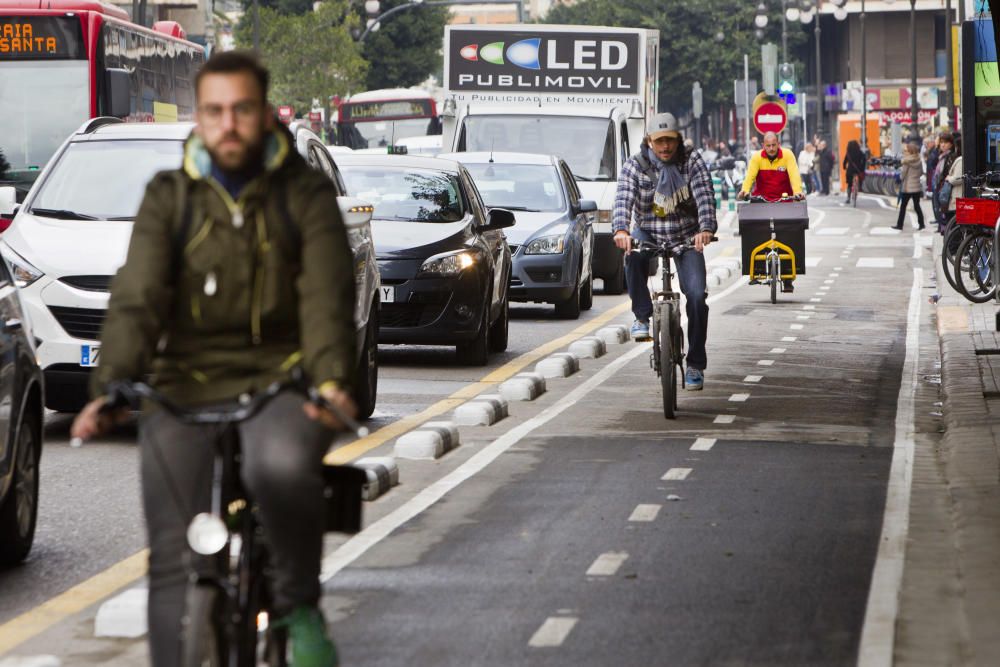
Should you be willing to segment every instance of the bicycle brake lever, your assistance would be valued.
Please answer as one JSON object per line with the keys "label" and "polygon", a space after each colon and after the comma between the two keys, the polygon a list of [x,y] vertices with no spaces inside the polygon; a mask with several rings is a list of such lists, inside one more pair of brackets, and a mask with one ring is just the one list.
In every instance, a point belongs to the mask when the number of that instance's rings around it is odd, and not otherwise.
{"label": "bicycle brake lever", "polygon": [[361,425],[355,420],[344,413],[341,409],[324,398],[315,387],[310,387],[307,391],[309,400],[315,405],[332,413],[346,428],[354,433],[356,437],[361,438],[366,437],[370,432],[368,428]]}

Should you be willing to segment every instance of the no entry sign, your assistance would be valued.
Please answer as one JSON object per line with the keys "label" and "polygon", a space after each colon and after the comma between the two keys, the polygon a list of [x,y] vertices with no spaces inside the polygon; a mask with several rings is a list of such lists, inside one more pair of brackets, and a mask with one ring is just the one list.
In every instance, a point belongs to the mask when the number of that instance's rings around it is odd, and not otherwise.
{"label": "no entry sign", "polygon": [[784,129],[787,121],[787,114],[782,105],[774,102],[765,102],[757,107],[753,114],[753,121],[756,128],[760,133],[772,132],[779,133]]}

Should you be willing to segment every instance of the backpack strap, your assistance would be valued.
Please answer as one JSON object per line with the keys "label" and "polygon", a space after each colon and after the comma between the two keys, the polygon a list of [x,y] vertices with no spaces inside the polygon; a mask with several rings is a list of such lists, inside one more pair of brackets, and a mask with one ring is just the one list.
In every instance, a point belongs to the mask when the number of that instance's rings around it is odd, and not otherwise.
{"label": "backpack strap", "polygon": [[182,265],[184,249],[193,219],[191,188],[191,180],[184,175],[178,172],[175,178],[177,190],[177,196],[183,201],[181,217],[175,229],[171,248],[170,275],[176,279],[180,272]]}

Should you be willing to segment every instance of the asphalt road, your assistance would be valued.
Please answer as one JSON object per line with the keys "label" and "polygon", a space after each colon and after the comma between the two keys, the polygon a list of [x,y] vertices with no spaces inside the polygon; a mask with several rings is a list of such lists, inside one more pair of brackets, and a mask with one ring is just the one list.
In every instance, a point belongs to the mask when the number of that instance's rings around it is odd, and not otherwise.
{"label": "asphalt road", "polygon": [[[810,200],[813,220],[807,243],[808,272],[796,282],[796,292],[770,305],[767,288],[737,283],[712,290],[708,371],[704,392],[682,394],[676,422],[662,419],[658,381],[648,368],[648,345],[612,346],[605,358],[584,361],[580,374],[549,382],[549,391],[534,402],[512,404],[510,417],[491,427],[462,427],[462,446],[438,461],[400,461],[401,485],[366,507],[366,525],[393,524],[325,583],[323,606],[347,665],[587,664],[591,665],[854,664],[883,520],[915,267],[930,267],[931,259],[911,232],[885,232],[895,214],[868,198],[854,211],[826,198]],[[64,665],[139,665],[145,662],[142,640],[93,638],[94,616],[101,601],[136,583],[128,575],[93,584],[104,589],[67,613],[73,587],[111,569],[144,546],[132,430],[76,451],[67,447],[65,418],[49,419],[42,469],[43,498],[37,547],[27,565],[0,575],[0,657],[53,655]],[[630,323],[623,297],[597,296],[594,309],[575,322],[556,320],[550,308],[515,305],[511,325],[511,349],[482,370],[456,365],[451,348],[382,348],[379,398],[373,427],[390,427],[446,403],[491,387],[496,379],[532,362],[539,346],[604,322]],[[738,255],[739,239],[724,233],[708,257]],[[344,566],[344,538],[329,539],[327,558]],[[389,454],[394,439],[374,439],[369,454]],[[422,493],[446,489],[430,503]]]}

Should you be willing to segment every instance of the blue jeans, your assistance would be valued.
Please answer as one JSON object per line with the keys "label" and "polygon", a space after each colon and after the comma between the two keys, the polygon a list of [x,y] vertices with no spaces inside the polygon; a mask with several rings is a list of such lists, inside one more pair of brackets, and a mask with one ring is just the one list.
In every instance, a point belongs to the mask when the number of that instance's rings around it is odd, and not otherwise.
{"label": "blue jeans", "polygon": [[[706,344],[707,334],[708,312],[706,285],[706,267],[704,254],[695,250],[687,250],[674,259],[677,280],[686,299],[687,331],[688,341],[687,366],[704,371],[707,366]],[[647,284],[650,256],[640,252],[626,253],[625,267],[628,291],[632,304],[632,311],[637,320],[648,321],[652,315],[653,307]],[[642,241],[653,241],[652,237],[644,230],[634,228],[631,233],[633,238]]]}

